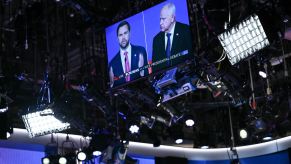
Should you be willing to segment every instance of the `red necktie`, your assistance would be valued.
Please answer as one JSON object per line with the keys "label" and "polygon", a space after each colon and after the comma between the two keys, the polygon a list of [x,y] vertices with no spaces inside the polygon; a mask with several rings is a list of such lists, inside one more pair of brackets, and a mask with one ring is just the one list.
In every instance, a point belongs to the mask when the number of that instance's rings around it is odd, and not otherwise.
{"label": "red necktie", "polygon": [[[128,52],[126,51],[124,52],[125,60],[125,73],[131,72],[130,71],[130,67],[128,57]],[[125,77],[127,82],[130,81],[130,75],[129,75]]]}

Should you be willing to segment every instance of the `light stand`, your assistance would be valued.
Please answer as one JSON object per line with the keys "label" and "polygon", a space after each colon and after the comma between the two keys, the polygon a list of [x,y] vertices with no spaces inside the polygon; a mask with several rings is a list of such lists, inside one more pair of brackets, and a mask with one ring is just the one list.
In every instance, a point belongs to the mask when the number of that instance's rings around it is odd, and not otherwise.
{"label": "light stand", "polygon": [[256,103],[254,89],[253,78],[251,66],[251,62],[249,58],[248,63],[250,78],[251,92],[252,93],[251,102],[250,106],[251,106],[252,109],[256,109]]}
{"label": "light stand", "polygon": [[51,93],[48,78],[48,73],[46,70],[43,84],[40,90],[39,95],[40,97],[37,98],[37,103],[36,108],[34,112],[30,112],[27,114],[22,115],[22,119],[28,132],[30,137],[33,137],[40,136],[57,132],[68,129],[70,126],[69,122],[64,123],[56,118],[53,109],[52,110],[53,105],[51,102]]}
{"label": "light stand", "polygon": [[231,159],[230,157],[231,163],[232,164],[239,164],[239,157],[235,147],[235,140],[233,130],[232,116],[231,113],[230,107],[228,104],[228,108],[229,122],[230,126],[231,138],[231,145],[230,150],[232,154],[231,155]]}

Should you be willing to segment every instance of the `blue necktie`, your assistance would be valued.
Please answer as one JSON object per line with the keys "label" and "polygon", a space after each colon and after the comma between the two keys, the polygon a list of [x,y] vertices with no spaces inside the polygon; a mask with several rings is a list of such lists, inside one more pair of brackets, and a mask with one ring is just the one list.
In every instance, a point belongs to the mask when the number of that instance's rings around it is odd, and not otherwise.
{"label": "blue necktie", "polygon": [[171,49],[171,38],[170,40],[171,33],[168,33],[166,34],[167,38],[166,53],[168,60],[167,64],[168,62],[168,65],[170,65],[170,61]]}

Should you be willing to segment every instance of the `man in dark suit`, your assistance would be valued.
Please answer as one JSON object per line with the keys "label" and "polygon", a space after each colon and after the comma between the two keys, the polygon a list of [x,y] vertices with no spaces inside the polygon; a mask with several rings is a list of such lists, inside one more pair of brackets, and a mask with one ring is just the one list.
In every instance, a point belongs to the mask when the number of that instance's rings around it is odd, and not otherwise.
{"label": "man in dark suit", "polygon": [[153,47],[152,62],[153,74],[163,69],[174,66],[183,62],[191,57],[192,53],[192,42],[190,29],[188,25],[176,21],[175,9],[176,10],[174,3],[168,3],[164,5],[160,12],[160,27],[161,31],[154,37],[153,43]]}
{"label": "man in dark suit", "polygon": [[118,86],[127,82],[135,80],[148,74],[148,73],[147,69],[140,69],[144,66],[148,64],[147,59],[147,55],[146,51],[144,47],[134,45],[130,43],[130,26],[128,22],[127,21],[123,21],[118,25],[117,29],[117,33],[118,41],[120,46],[120,50],[117,53],[109,63],[109,68],[110,87],[113,87]]}

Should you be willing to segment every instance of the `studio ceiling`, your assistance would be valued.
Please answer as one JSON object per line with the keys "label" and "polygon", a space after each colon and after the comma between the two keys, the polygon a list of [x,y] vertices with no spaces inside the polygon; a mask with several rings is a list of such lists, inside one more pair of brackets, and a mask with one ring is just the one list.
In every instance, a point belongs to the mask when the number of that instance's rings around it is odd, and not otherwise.
{"label": "studio ceiling", "polygon": [[[36,103],[40,88],[43,83],[44,72],[48,70],[52,93],[53,101],[61,118],[71,123],[72,127],[67,133],[90,135],[104,131],[112,136],[141,142],[156,143],[160,141],[164,144],[178,146],[173,141],[176,134],[182,133],[186,140],[183,146],[188,147],[199,147],[205,145],[212,147],[227,147],[231,145],[230,137],[229,110],[232,115],[233,130],[237,146],[262,142],[263,137],[269,135],[276,139],[288,135],[291,130],[290,116],[291,100],[290,78],[291,74],[290,49],[290,40],[284,36],[291,34],[291,12],[287,0],[221,0],[188,0],[191,28],[197,45],[196,52],[196,65],[189,66],[187,75],[198,77],[197,85],[206,86],[157,106],[160,97],[152,86],[153,77],[141,80],[121,88],[113,93],[107,91],[107,62],[104,30],[107,26],[157,4],[162,1],[156,0],[123,0],[119,1],[107,0],[62,0],[58,1],[44,0],[5,0],[0,3],[0,57],[1,93],[9,103],[10,122],[13,127],[25,128],[20,116],[26,112],[29,107],[33,107]],[[254,55],[250,59],[256,105],[255,110],[252,100],[250,73],[247,61],[243,61],[233,67],[226,58],[221,62],[216,62],[222,54],[222,46],[218,43],[217,35],[223,32],[225,23],[230,20],[229,26],[233,26],[248,16],[257,12],[264,22],[263,27],[268,31],[271,45]],[[141,117],[149,118],[161,117],[164,121],[158,121],[150,128],[144,123],[139,135],[131,135],[127,127],[130,122],[140,120]],[[240,141],[238,131],[243,128],[247,129],[251,138]],[[188,115],[193,116],[195,123],[193,127],[186,127],[183,122]],[[266,80],[257,73],[264,68],[267,64],[269,87]],[[224,87],[220,89],[214,86],[215,81],[222,82]],[[286,64],[282,60],[276,64],[275,59],[282,59],[285,54]],[[86,87],[81,91],[80,86]]]}

